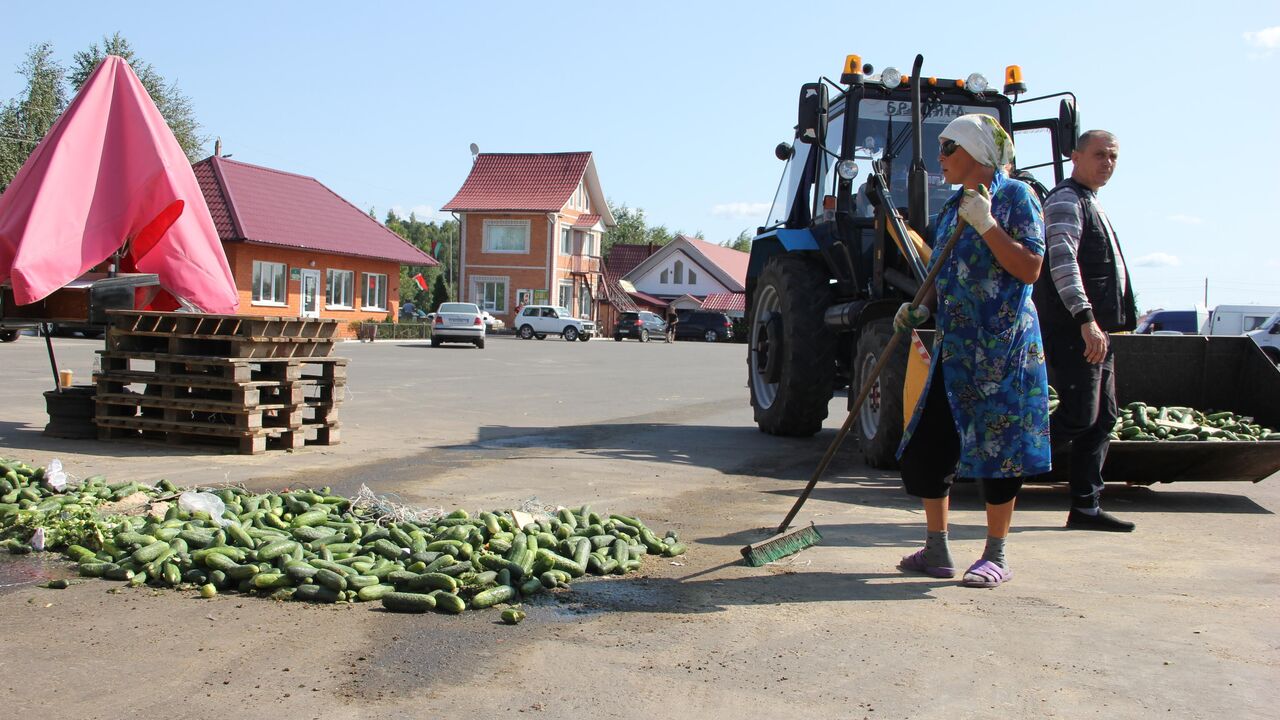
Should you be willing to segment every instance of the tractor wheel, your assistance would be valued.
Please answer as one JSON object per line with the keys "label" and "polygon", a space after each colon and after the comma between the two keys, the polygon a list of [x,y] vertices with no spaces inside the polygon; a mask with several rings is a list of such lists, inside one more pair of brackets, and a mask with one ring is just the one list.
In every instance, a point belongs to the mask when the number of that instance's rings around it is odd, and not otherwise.
{"label": "tractor wheel", "polygon": [[[894,357],[885,367],[874,383],[858,413],[856,422],[858,439],[865,460],[871,467],[879,469],[893,469],[897,467],[896,452],[903,435],[903,391],[909,342],[899,341]],[[850,387],[850,397],[856,397],[870,372],[874,368],[893,333],[892,320],[887,318],[869,323],[859,335],[855,357],[855,381]]]}
{"label": "tractor wheel", "polygon": [[1280,351],[1273,347],[1263,348],[1264,354],[1278,367],[1280,367]]}
{"label": "tractor wheel", "polygon": [[771,259],[756,284],[749,335],[748,373],[754,417],[761,431],[776,435],[803,437],[817,433],[828,414],[828,405],[833,393],[833,380],[836,368],[834,335],[824,324],[824,312],[833,300],[827,273],[820,265],[795,255],[781,255]]}

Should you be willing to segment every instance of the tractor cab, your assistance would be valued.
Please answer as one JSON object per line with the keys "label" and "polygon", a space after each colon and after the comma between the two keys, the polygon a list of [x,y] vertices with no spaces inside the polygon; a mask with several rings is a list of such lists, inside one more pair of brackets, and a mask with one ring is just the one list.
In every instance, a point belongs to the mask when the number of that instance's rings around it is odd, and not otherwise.
{"label": "tractor cab", "polygon": [[[959,189],[944,181],[939,164],[940,133],[955,117],[976,112],[994,117],[1019,143],[1031,133],[1049,139],[1049,162],[1003,169],[1010,174],[1052,166],[1054,182],[1061,180],[1079,130],[1073,95],[1062,93],[1023,100],[1026,89],[1019,66],[1007,67],[1003,92],[997,92],[980,73],[952,79],[923,74],[923,58],[917,55],[909,76],[891,66],[877,73],[857,55],[850,55],[838,84],[827,78],[801,86],[793,141],[777,145],[775,153],[786,165],[767,221],[753,241],[747,281],[749,336],[749,383],[756,420],[762,431],[782,435],[812,435],[821,427],[834,387],[855,381],[863,369],[873,366],[890,333],[891,316],[900,303],[914,296],[926,274],[931,224],[941,206]],[[876,467],[889,466],[901,431],[901,378],[887,371],[888,385],[860,414],[864,452]],[[1026,105],[1061,97],[1057,118],[1015,120]],[[884,409],[896,420],[878,422]]]}

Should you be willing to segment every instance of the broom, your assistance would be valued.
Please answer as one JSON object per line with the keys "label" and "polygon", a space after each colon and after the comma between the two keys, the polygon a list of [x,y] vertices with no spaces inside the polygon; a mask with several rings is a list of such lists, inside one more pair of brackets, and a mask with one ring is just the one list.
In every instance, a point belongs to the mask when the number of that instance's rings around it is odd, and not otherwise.
{"label": "broom", "polygon": [[[841,427],[825,453],[803,491],[772,537],[743,547],[740,551],[747,565],[757,567],[790,555],[816,544],[821,540],[821,535],[811,521],[810,526],[788,531],[790,524],[808,498],[850,429],[857,414],[881,372],[893,354],[903,334],[895,332],[887,343],[876,364],[865,380]],[[934,286],[937,275],[951,253],[966,224],[962,219],[957,218],[957,225],[940,252],[937,261],[924,279],[911,303],[913,307],[919,306],[930,289]],[[987,196],[986,188],[979,186],[979,192]]]}

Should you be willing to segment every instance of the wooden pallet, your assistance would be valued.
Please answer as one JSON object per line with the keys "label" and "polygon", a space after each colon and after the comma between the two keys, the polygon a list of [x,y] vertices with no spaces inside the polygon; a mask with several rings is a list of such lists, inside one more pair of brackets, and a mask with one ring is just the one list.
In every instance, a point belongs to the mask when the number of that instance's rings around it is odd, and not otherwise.
{"label": "wooden pallet", "polygon": [[178,355],[154,352],[98,350],[103,374],[112,375],[127,373],[148,372],[167,378],[214,379],[236,382],[271,380],[278,381],[292,381],[305,379],[332,382],[345,381],[348,359],[336,357],[312,358],[233,358],[197,355]]}
{"label": "wooden pallet", "polygon": [[211,337],[276,337],[317,340],[337,338],[340,328],[340,321],[335,319],[306,319],[297,317],[228,315],[124,310],[115,310],[107,312],[112,328],[125,333],[153,333],[189,335]]}

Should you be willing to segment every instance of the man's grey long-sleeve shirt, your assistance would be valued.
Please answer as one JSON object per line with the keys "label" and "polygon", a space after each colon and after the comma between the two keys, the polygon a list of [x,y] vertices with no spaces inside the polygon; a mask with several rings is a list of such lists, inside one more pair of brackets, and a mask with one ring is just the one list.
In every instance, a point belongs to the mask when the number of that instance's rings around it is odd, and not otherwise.
{"label": "man's grey long-sleeve shirt", "polygon": [[1071,316],[1082,323],[1092,320],[1092,307],[1086,294],[1078,260],[1078,250],[1083,230],[1082,204],[1094,205],[1098,213],[1115,261],[1121,296],[1125,293],[1124,283],[1127,275],[1123,259],[1118,247],[1115,234],[1106,215],[1096,204],[1096,193],[1084,188],[1069,187],[1052,193],[1044,209],[1046,232],[1046,263],[1055,288]]}

